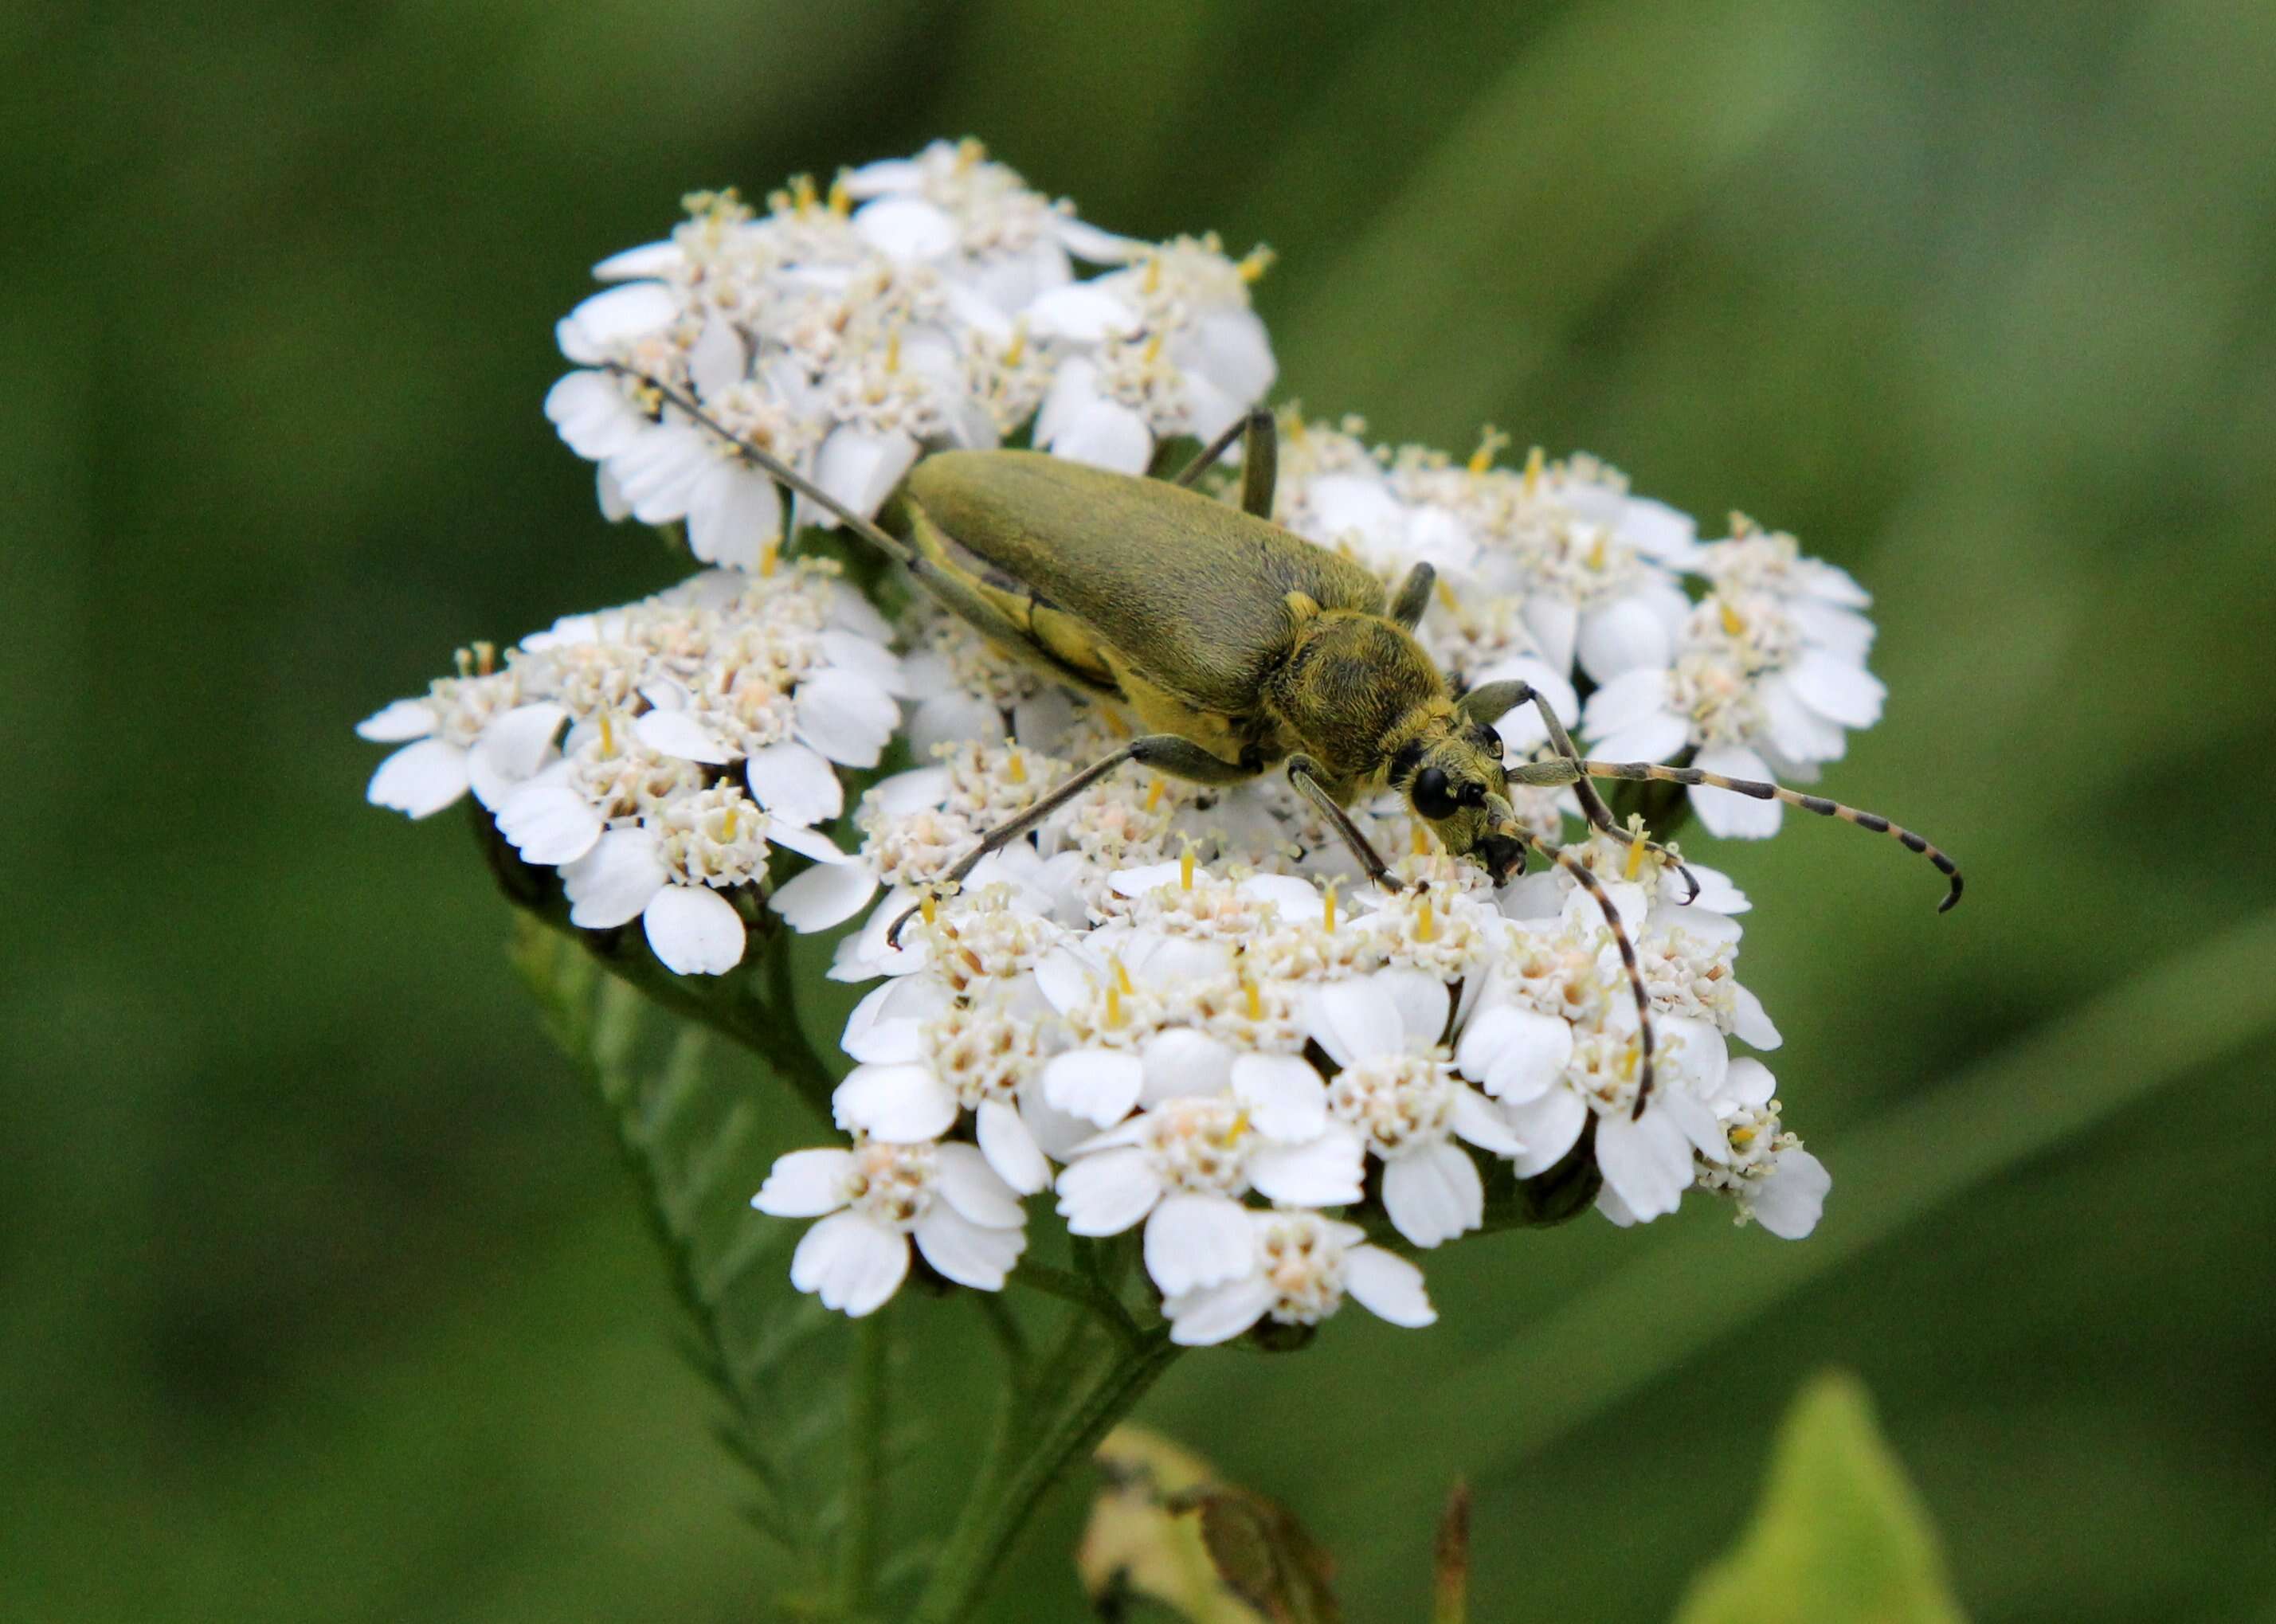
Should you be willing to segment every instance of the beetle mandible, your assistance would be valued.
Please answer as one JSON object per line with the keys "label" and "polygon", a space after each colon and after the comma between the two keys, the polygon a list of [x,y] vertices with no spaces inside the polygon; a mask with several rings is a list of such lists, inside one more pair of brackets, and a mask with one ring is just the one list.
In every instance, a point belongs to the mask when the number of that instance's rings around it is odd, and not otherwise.
{"label": "beetle mandible", "polygon": [[[1767,783],[1651,763],[1607,763],[1582,757],[1547,699],[1524,681],[1493,682],[1458,695],[1413,636],[1436,584],[1431,565],[1418,563],[1392,593],[1362,566],[1271,521],[1278,465],[1275,419],[1260,408],[1218,436],[1172,481],[1109,473],[1036,451],[944,452],[920,459],[872,522],[721,425],[671,385],[626,366],[611,367],[727,442],[747,460],[830,512],[905,566],[939,601],[997,646],[1080,691],[1127,708],[1147,729],[992,830],[937,882],[944,889],[1127,762],[1209,785],[1243,782],[1278,767],[1347,843],[1371,880],[1388,883],[1390,869],[1343,808],[1355,799],[1395,789],[1453,854],[1479,860],[1498,884],[1521,869],[1529,847],[1559,864],[1597,900],[1622,960],[1638,1016],[1639,1114],[1651,1089],[1653,1040],[1648,998],[1632,942],[1605,889],[1584,864],[1519,825],[1508,785],[1573,786],[1590,825],[1622,843],[1643,839],[1615,823],[1592,778],[1706,785],[1786,803],[1888,834],[1930,860],[1950,881],[1942,909],[1959,900],[1962,879],[1954,861],[1920,837],[1875,815]],[[1528,702],[1538,712],[1554,754],[1510,770],[1493,722]],[[1238,507],[1192,489],[1239,438],[1243,444]]]}

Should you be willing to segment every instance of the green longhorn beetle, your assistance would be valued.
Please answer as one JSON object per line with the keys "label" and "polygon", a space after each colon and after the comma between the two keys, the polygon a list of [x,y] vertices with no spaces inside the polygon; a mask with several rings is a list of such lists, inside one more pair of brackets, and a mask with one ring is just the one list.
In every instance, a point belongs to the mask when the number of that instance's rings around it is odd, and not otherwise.
{"label": "green longhorn beetle", "polygon": [[[1240,783],[1278,766],[1379,884],[1391,879],[1387,866],[1343,808],[1386,786],[1400,792],[1453,854],[1476,857],[1498,884],[1522,869],[1528,847],[1562,866],[1599,904],[1622,960],[1639,1018],[1639,1115],[1651,1089],[1653,1043],[1649,1001],[1631,939],[1591,870],[1517,823],[1507,786],[1574,786],[1589,823],[1622,843],[1641,839],[1616,824],[1592,778],[1706,785],[1787,803],[1888,834],[1932,862],[1951,882],[1942,910],[1959,900],[1962,877],[1951,858],[1885,817],[1776,785],[1688,769],[1582,759],[1547,699],[1524,681],[1494,682],[1457,695],[1413,636],[1436,583],[1431,565],[1418,563],[1392,596],[1366,569],[1271,522],[1278,444],[1271,414],[1257,409],[1209,444],[1173,482],[1119,474],[1032,451],[945,452],[920,459],[872,523],[708,416],[696,403],[647,373],[611,366],[728,443],[747,461],[837,517],[905,567],[942,603],[998,647],[1076,689],[1133,710],[1146,730],[988,832],[938,883],[945,888],[1127,762],[1207,785]],[[1509,770],[1493,722],[1529,702],[1540,715],[1555,755]],[[1239,438],[1243,444],[1239,508],[1191,489]]]}

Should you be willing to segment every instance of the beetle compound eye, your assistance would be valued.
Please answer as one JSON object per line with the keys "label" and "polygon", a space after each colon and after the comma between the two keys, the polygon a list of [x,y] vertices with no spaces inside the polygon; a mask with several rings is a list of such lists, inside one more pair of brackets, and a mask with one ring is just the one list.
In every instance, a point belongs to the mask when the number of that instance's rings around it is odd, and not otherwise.
{"label": "beetle compound eye", "polygon": [[1410,788],[1410,799],[1416,810],[1428,819],[1437,820],[1452,816],[1458,808],[1445,772],[1438,766],[1424,768],[1415,778]]}

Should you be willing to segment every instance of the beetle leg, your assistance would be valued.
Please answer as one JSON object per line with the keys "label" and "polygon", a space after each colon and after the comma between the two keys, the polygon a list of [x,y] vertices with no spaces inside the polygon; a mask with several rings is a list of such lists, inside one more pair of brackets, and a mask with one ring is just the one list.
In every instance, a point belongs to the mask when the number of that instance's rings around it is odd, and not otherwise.
{"label": "beetle leg", "polygon": [[1291,785],[1326,818],[1361,863],[1369,877],[1377,884],[1395,889],[1389,869],[1328,788],[1328,776],[1324,766],[1314,758],[1300,753],[1289,756],[1285,770]]}
{"label": "beetle leg", "polygon": [[1653,1086],[1654,1036],[1650,1018],[1649,997],[1640,970],[1635,949],[1611,899],[1595,875],[1562,848],[1551,845],[1533,834],[1523,835],[1528,844],[1567,870],[1582,888],[1589,892],[1600,909],[1616,945],[1633,993],[1639,1025],[1640,1076],[1631,1119],[1640,1118]]}
{"label": "beetle leg", "polygon": [[1256,517],[1271,520],[1277,485],[1277,424],[1270,410],[1260,407],[1253,410],[1209,444],[1172,482],[1190,489],[1239,437],[1243,443],[1241,510]]}
{"label": "beetle leg", "polygon": [[[1158,733],[1139,736],[1052,788],[1023,811],[987,831],[977,845],[932,884],[943,892],[960,884],[986,856],[1009,845],[1066,804],[1129,761],[1153,767],[1175,777],[1205,784],[1231,784],[1256,777],[1252,770],[1225,761],[1177,734]],[[888,945],[897,946],[899,931],[919,907],[912,907],[893,922],[887,933]]]}
{"label": "beetle leg", "polygon": [[1389,618],[1408,632],[1413,632],[1427,609],[1437,579],[1434,566],[1425,562],[1416,564],[1403,581],[1386,612]]}
{"label": "beetle leg", "polygon": [[1531,702],[1543,721],[1559,762],[1571,764],[1572,778],[1525,779],[1538,786],[1570,781],[1589,824],[1622,845],[1633,845],[1641,839],[1645,847],[1677,868],[1688,888],[1685,904],[1697,898],[1701,887],[1695,875],[1664,846],[1621,827],[1612,817],[1608,805],[1592,785],[1576,747],[1545,695],[1521,679],[1484,685],[1462,697],[1457,707],[1472,719],[1488,724],[1517,706]]}

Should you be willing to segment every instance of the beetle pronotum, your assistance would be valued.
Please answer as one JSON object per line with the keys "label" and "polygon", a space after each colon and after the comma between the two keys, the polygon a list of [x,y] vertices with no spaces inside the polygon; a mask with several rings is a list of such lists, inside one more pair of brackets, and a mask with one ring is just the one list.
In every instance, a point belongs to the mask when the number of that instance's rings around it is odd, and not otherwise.
{"label": "beetle pronotum", "polygon": [[[873,522],[720,424],[679,391],[633,368],[609,367],[723,439],[756,467],[830,512],[907,568],[935,596],[992,642],[1078,690],[1129,709],[1148,729],[993,829],[937,883],[945,890],[1092,785],[1131,761],[1203,785],[1239,783],[1281,764],[1293,787],[1327,820],[1375,882],[1387,882],[1389,868],[1343,809],[1354,798],[1388,787],[1400,792],[1454,855],[1475,854],[1498,884],[1521,867],[1528,847],[1561,866],[1599,904],[1624,966],[1638,1016],[1638,1115],[1651,1090],[1654,1043],[1648,997],[1632,941],[1605,890],[1583,863],[1517,823],[1508,785],[1573,786],[1590,825],[1618,841],[1643,839],[1617,824],[1591,779],[1660,781],[1776,800],[1893,836],[1948,877],[1947,910],[1963,884],[1953,860],[1918,836],[1876,815],[1771,784],[1645,763],[1603,763],[1582,757],[1547,699],[1523,681],[1497,682],[1456,695],[1413,636],[1437,579],[1430,565],[1417,564],[1392,595],[1362,567],[1271,522],[1278,450],[1271,414],[1256,410],[1206,447],[1173,482],[1110,473],[1033,451],[946,452],[919,460]],[[1492,722],[1529,702],[1544,721],[1554,755],[1509,771]],[[1191,489],[1239,437],[1244,444],[1238,507]]]}

